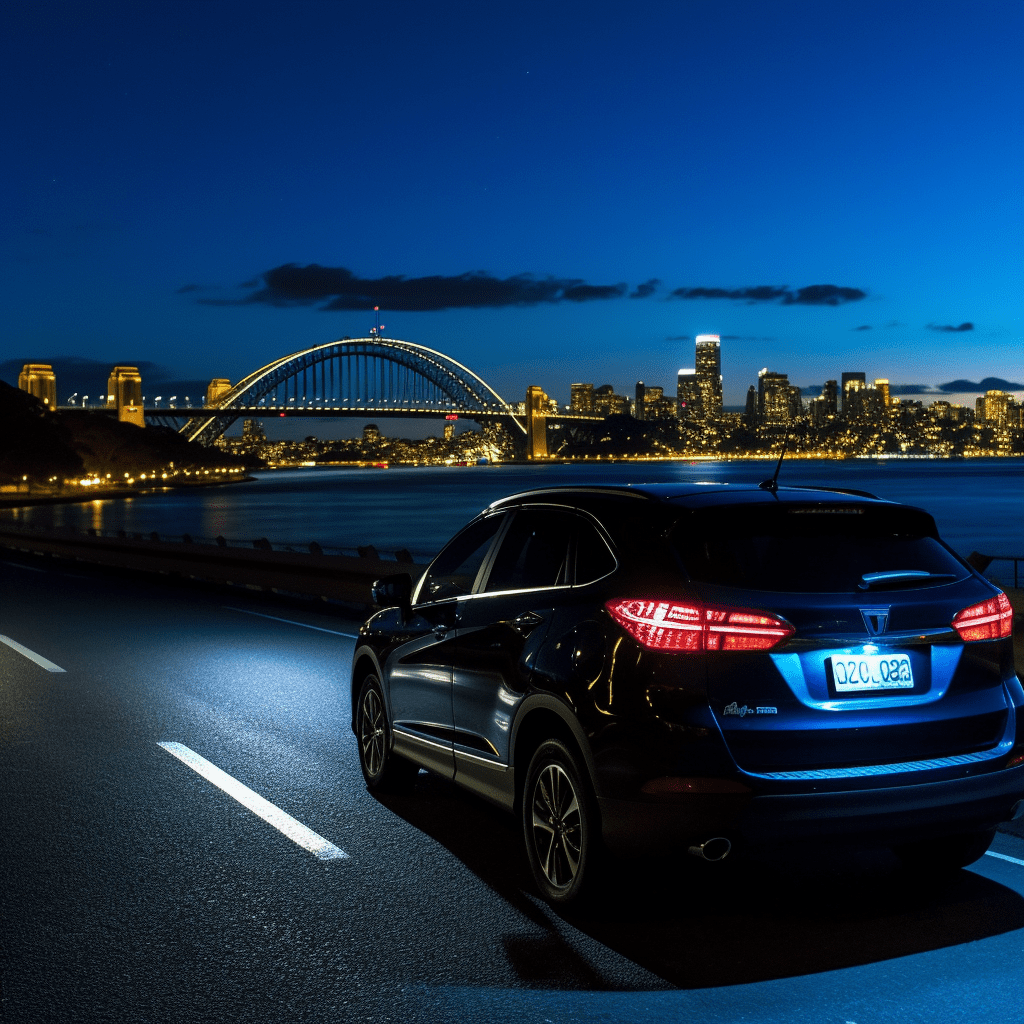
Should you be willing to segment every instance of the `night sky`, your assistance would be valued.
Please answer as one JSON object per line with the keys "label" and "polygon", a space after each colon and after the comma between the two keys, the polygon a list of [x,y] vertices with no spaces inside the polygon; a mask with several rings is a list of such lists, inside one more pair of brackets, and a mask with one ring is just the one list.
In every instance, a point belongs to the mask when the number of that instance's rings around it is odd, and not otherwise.
{"label": "night sky", "polygon": [[0,72],[4,96],[3,293],[0,376],[12,384],[26,359],[71,367],[58,380],[60,401],[94,376],[97,395],[113,362],[142,365],[146,394],[198,391],[212,376],[238,379],[276,356],[341,337],[366,335],[378,303],[386,335],[438,348],[469,365],[509,401],[520,401],[533,383],[565,403],[571,381],[609,383],[629,394],[637,378],[674,392],[676,370],[693,364],[693,336],[721,334],[726,404],[738,405],[763,365],[806,387],[853,370],[928,389],[959,380],[1005,379],[1024,399],[1022,156],[1024,5],[1017,0],[886,2],[461,3],[227,2],[62,3],[9,0],[0,9]]}

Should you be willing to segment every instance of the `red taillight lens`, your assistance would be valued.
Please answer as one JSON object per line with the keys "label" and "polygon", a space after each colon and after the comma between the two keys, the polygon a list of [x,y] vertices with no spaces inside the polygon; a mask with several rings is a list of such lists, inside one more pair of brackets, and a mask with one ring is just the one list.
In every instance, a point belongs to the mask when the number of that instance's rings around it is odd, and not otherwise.
{"label": "red taillight lens", "polygon": [[606,608],[615,620],[642,646],[657,650],[715,651],[726,650],[769,650],[795,632],[794,628],[779,617],[760,611],[702,604],[698,602],[682,603],[664,600],[617,599],[606,603]]}
{"label": "red taillight lens", "polygon": [[976,641],[1009,637],[1012,631],[1013,610],[1008,598],[1003,592],[996,597],[976,604],[963,609],[955,616],[952,625],[964,641]]}

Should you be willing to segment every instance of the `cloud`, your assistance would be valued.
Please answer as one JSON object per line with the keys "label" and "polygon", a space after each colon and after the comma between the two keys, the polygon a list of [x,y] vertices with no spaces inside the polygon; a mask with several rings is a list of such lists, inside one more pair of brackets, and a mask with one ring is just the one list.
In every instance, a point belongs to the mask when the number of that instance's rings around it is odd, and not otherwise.
{"label": "cloud", "polygon": [[709,287],[678,288],[670,292],[669,298],[694,299],[721,299],[744,300],[751,303],[773,301],[783,298],[790,293],[785,287],[765,286],[756,286],[736,289],[728,289]]}
{"label": "cloud", "polygon": [[354,310],[372,310],[375,305],[390,311],[434,311],[457,308],[496,308],[566,302],[578,303],[623,297],[629,288],[626,284],[593,285],[581,280],[523,274],[501,279],[481,271],[452,276],[435,275],[416,278],[394,275],[371,279],[360,278],[346,268],[315,265],[301,266],[291,263],[263,272],[252,293],[241,299],[198,299],[199,304],[220,305],[262,304],[279,307],[314,306],[327,311]]}
{"label": "cloud", "polygon": [[628,296],[632,299],[639,299],[648,297],[656,291],[661,282],[659,279],[652,279],[637,286],[635,290]]}
{"label": "cloud", "polygon": [[858,332],[870,330],[872,329],[872,325],[862,325],[852,329],[853,331]]}
{"label": "cloud", "polygon": [[711,287],[684,287],[675,289],[669,294],[669,298],[691,299],[724,299],[744,301],[751,304],[762,302],[779,302],[785,305],[799,304],[804,305],[835,306],[864,299],[868,293],[860,289],[826,284],[805,286],[794,291],[787,286],[771,286],[765,285],[731,289]]}
{"label": "cloud", "polygon": [[784,304],[822,305],[835,306],[849,302],[858,301],[866,298],[866,292],[858,288],[842,287],[829,284],[807,286],[798,290],[795,294],[791,293],[783,300]]}
{"label": "cloud", "polygon": [[964,322],[957,326],[951,325],[926,324],[927,329],[939,332],[952,333],[968,332],[974,330],[974,324],[971,322]]}
{"label": "cloud", "polygon": [[175,294],[184,294],[211,290],[211,286],[207,286],[196,284],[187,284],[177,289]]}

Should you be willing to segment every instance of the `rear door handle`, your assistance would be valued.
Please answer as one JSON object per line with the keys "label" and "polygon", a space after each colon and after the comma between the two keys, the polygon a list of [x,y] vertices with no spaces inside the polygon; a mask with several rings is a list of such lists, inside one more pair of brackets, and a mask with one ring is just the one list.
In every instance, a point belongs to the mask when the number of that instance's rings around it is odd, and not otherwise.
{"label": "rear door handle", "polygon": [[543,616],[531,611],[519,614],[511,623],[512,627],[523,636],[527,636],[534,629],[544,621]]}

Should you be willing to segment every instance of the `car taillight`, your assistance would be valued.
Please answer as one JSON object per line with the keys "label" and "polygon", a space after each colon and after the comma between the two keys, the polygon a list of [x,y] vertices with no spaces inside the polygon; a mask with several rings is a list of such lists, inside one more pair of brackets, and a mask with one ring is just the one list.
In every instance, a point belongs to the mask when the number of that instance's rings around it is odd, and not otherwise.
{"label": "car taillight", "polygon": [[1013,609],[1005,593],[1000,592],[997,597],[970,606],[962,610],[954,617],[952,625],[964,641],[976,641],[1009,637],[1012,631]]}
{"label": "car taillight", "polygon": [[779,617],[761,611],[691,602],[684,603],[665,600],[617,599],[606,602],[606,608],[615,620],[641,645],[650,649],[676,651],[769,650],[795,632],[794,627]]}

